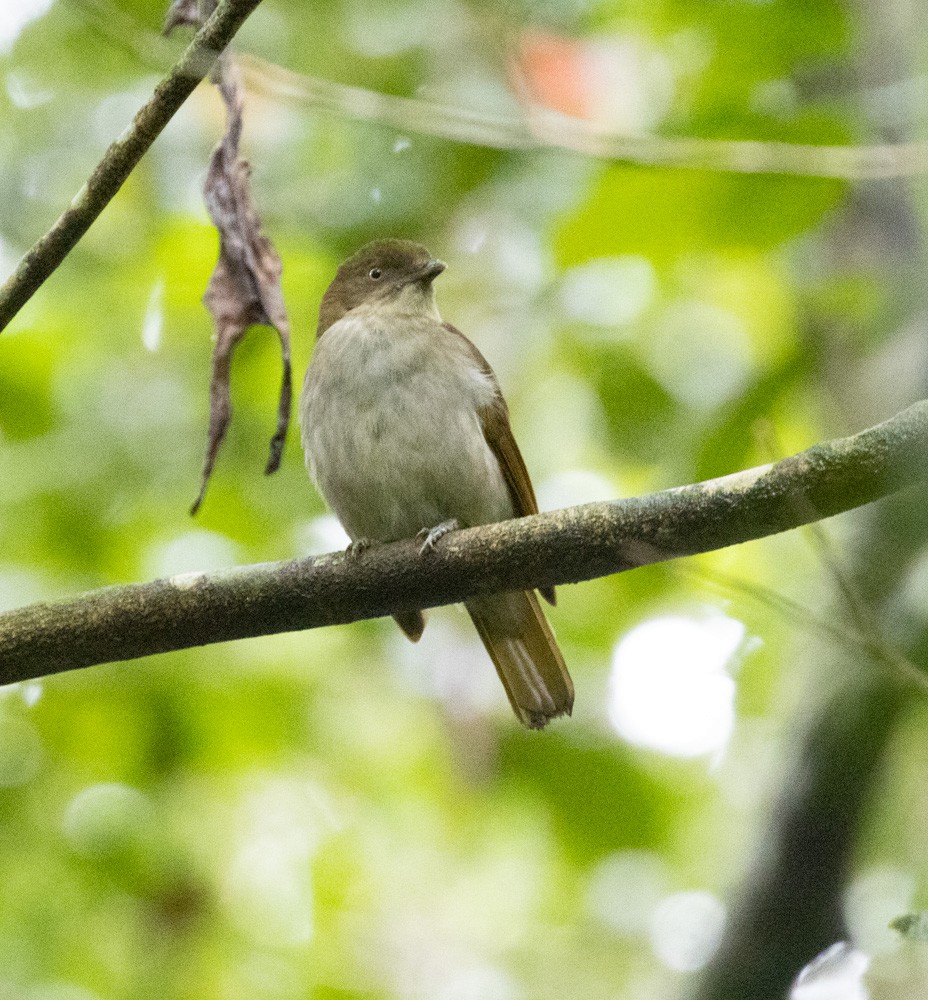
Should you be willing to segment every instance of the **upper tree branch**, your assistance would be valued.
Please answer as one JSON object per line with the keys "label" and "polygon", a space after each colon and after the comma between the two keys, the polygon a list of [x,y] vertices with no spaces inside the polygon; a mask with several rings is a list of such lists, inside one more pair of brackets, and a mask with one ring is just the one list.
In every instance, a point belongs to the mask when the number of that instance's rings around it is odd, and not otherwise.
{"label": "upper tree branch", "polygon": [[[444,104],[421,97],[406,98],[296,72],[244,53],[240,58],[249,89],[272,98],[413,134],[421,134],[479,146],[502,149],[564,149],[619,163],[736,173],[789,175],[846,179],[882,179],[923,175],[928,171],[928,141],[833,145],[751,140],[738,140],[635,134],[534,106],[517,115],[505,115]],[[109,0],[71,0],[105,37],[130,49],[139,59],[150,65],[163,65],[163,40]]]}
{"label": "upper tree branch", "polygon": [[222,0],[170,72],[158,85],[149,101],[142,107],[125,133],[110,146],[88,180],[53,226],[24,256],[13,273],[0,289],[0,332],[4,329],[27,301],[62,262],[120,188],[136,165],[189,95],[210,70],[221,52],[261,0]]}
{"label": "upper tree branch", "polygon": [[853,436],[823,443],[779,462],[716,479],[627,500],[595,503],[453,533],[432,554],[421,558],[412,541],[375,547],[356,560],[340,554],[205,573],[91,592],[62,604],[39,604],[0,614],[0,685],[65,670],[227,640],[342,623],[460,601],[480,593],[572,583],[767,536],[860,506],[928,477],[928,401],[921,402],[881,424]]}
{"label": "upper tree branch", "polygon": [[410,98],[378,92],[295,72],[253,56],[241,57],[247,85],[257,93],[409,132],[434,136],[468,144],[503,149],[563,149],[619,163],[747,174],[776,174],[856,180],[917,176],[928,172],[928,143],[921,141],[859,145],[826,145],[772,141],[713,139],[633,134],[531,104],[518,118],[437,103],[420,97]]}

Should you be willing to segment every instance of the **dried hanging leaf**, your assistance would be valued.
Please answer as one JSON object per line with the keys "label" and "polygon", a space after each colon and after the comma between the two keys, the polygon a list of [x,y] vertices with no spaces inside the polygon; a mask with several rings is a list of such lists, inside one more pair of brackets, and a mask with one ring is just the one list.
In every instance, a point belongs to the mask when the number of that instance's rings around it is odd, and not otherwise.
{"label": "dried hanging leaf", "polygon": [[201,505],[216,458],[231,419],[230,375],[233,351],[252,324],[274,326],[282,345],[283,373],[276,431],[271,441],[266,475],[279,468],[289,422],[291,399],[291,377],[289,324],[280,282],[282,264],[272,244],[262,231],[260,220],[252,202],[249,187],[249,165],[237,155],[242,128],[242,97],[238,77],[230,63],[222,58],[218,86],[227,108],[228,125],[226,134],[211,156],[204,191],[207,210],[220,235],[220,256],[203,298],[214,319],[215,339],[210,396],[210,426],[200,491],[190,511],[194,515]]}
{"label": "dried hanging leaf", "polygon": [[[210,388],[210,422],[200,490],[190,510],[194,516],[201,507],[217,456],[232,417],[230,381],[233,352],[252,324],[274,326],[281,343],[283,370],[276,431],[272,439],[265,474],[271,474],[279,468],[289,423],[292,391],[289,323],[281,287],[282,261],[264,233],[249,190],[250,165],[238,155],[243,123],[243,98],[238,73],[226,53],[217,61],[212,78],[226,104],[227,132],[211,155],[204,190],[205,203],[220,238],[219,259],[202,298],[214,321],[215,341]],[[214,7],[214,0],[205,0],[201,8],[197,0],[174,0],[166,18],[165,33],[182,24],[198,26]]]}

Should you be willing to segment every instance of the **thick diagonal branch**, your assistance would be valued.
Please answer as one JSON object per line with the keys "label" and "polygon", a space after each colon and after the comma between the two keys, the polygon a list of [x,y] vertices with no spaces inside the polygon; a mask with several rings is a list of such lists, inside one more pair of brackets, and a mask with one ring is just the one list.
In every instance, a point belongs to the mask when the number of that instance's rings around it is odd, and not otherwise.
{"label": "thick diagonal branch", "polygon": [[186,99],[211,69],[220,53],[261,0],[222,0],[170,72],[157,86],[151,98],[139,111],[126,131],[108,149],[88,180],[53,226],[24,256],[13,273],[0,289],[0,332],[4,329],[16,314],[61,263],[115,195],[139,161]]}
{"label": "thick diagonal branch", "polygon": [[67,602],[29,606],[0,615],[0,684],[81,667],[222,641],[349,622],[460,601],[480,593],[574,583],[686,555],[709,551],[774,534],[866,504],[928,477],[928,401],[921,402],[881,424],[853,436],[826,442],[779,462],[713,480],[626,500],[595,503],[454,533],[423,558],[412,541],[376,547],[355,558],[339,554],[197,574],[91,592]]}

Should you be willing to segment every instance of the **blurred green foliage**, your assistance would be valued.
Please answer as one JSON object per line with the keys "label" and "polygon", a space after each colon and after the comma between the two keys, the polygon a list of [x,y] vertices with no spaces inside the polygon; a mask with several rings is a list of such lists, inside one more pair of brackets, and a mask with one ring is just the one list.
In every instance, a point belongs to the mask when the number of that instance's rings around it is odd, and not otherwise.
{"label": "blurred green foliage", "polygon": [[[0,691],[0,999],[233,998],[664,998],[687,985],[712,948],[700,935],[745,871],[796,735],[796,712],[824,683],[800,664],[799,650],[828,642],[738,583],[782,593],[824,615],[835,584],[801,533],[565,590],[551,615],[578,685],[576,717],[541,734],[521,732],[462,613],[435,611],[421,645],[412,648],[384,621],[212,647],[57,677]],[[896,327],[888,276],[871,268],[814,266],[850,195],[844,181],[616,166],[561,151],[499,151],[354,121],[350,115],[252,94],[245,115],[256,203],[282,257],[297,373],[309,358],[318,301],[338,262],[371,236],[419,238],[450,264],[437,289],[443,314],[473,337],[499,374],[544,507],[633,493],[726,473],[851,429],[825,378],[835,355],[818,331],[842,328],[845,359],[890,343]],[[342,544],[305,474],[295,431],[278,475],[261,475],[274,420],[280,363],[272,331],[254,330],[238,351],[233,381],[234,419],[201,514],[190,522],[207,426],[211,322],[199,302],[217,252],[199,195],[209,151],[223,130],[221,104],[205,86],[185,106],[96,225],[0,340],[0,607],[120,582],[327,550]],[[830,1],[499,4],[444,0],[299,3],[265,0],[235,44],[292,70],[382,92],[501,114],[519,114],[511,54],[541,31],[576,62],[590,45],[613,73],[609,125],[683,136],[823,144],[865,140],[854,95],[823,83],[846,75],[860,29],[849,9]],[[165,0],[60,0],[0,44],[0,258],[5,270],[56,217],[184,42],[158,40]],[[616,722],[617,643],[657,615],[680,615],[710,637],[718,621],[742,622],[743,641],[687,680],[688,649],[672,664],[637,664],[646,673],[670,669],[648,747]],[[877,826],[867,853],[913,894],[925,872]],[[926,765],[903,745],[894,780],[924,814]],[[862,944],[886,950],[887,983],[911,975],[878,936]],[[661,923],[668,899],[695,905],[685,926]],[[673,739],[706,722],[689,752]]]}

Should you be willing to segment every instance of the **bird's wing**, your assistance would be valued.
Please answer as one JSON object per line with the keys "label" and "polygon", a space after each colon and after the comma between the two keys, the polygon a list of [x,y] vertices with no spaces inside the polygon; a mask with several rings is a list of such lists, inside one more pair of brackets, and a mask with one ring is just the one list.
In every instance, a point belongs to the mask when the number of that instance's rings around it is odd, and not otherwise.
{"label": "bird's wing", "polygon": [[[492,368],[477,347],[462,333],[449,323],[443,323],[444,328],[462,340],[482,373],[486,375],[495,389],[493,400],[478,412],[486,442],[497,459],[509,492],[515,516],[520,517],[539,513],[537,501],[532,483],[522,455],[512,432],[507,405],[503,397]],[[554,588],[545,588],[539,591],[550,604],[555,604],[556,598]]]}

